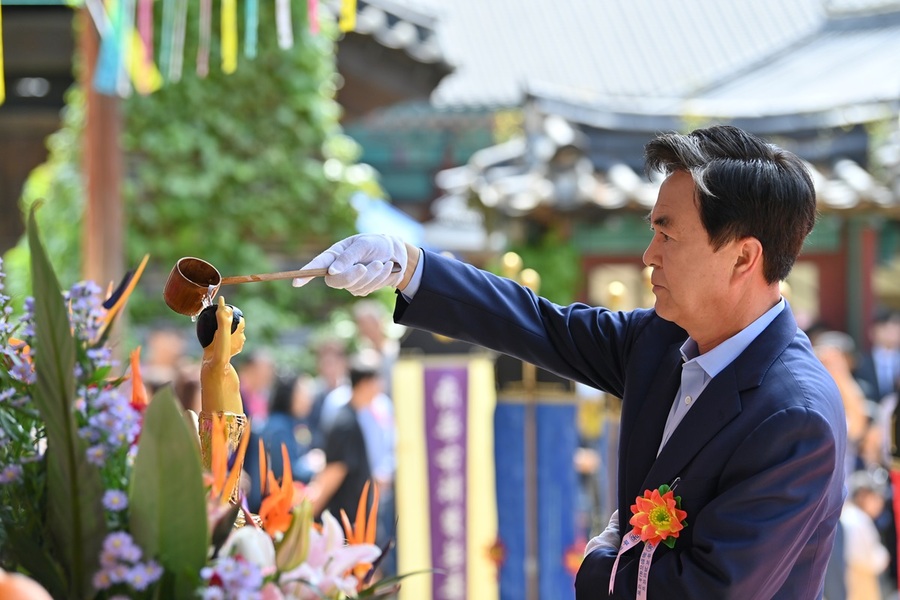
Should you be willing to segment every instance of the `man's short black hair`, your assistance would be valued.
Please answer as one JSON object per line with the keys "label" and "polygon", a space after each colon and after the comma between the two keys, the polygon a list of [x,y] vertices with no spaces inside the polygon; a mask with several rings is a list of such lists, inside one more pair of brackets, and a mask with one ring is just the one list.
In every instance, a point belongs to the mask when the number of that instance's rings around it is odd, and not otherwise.
{"label": "man's short black hair", "polygon": [[[216,316],[217,304],[213,304],[204,308],[197,317],[196,328],[197,336],[202,348],[205,348],[212,343],[218,325]],[[233,319],[231,329],[231,333],[235,332],[243,316],[242,311],[232,305],[228,305],[233,309]]]}
{"label": "man's short black hair", "polygon": [[660,135],[645,147],[646,170],[670,174],[679,170],[689,172],[693,177],[701,220],[713,247],[719,249],[728,242],[746,237],[755,237],[762,244],[764,261],[764,276],[770,284],[786,278],[816,220],[816,199],[814,185],[808,169],[796,155],[732,126],[714,126],[696,130],[686,135],[673,133]]}

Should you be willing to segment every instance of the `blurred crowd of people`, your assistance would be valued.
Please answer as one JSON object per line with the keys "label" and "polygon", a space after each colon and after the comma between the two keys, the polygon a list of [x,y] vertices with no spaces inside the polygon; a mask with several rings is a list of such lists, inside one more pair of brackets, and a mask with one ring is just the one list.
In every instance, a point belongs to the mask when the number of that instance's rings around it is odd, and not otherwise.
{"label": "blurred crowd of people", "polygon": [[[244,463],[243,485],[251,511],[258,512],[264,493],[260,479],[260,446],[273,476],[280,480],[284,471],[284,456],[288,459],[293,480],[305,486],[305,495],[311,499],[317,518],[326,508],[339,519],[342,509],[353,523],[366,481],[378,487],[377,543],[384,549],[395,535],[394,480],[395,468],[395,427],[393,405],[390,395],[390,374],[399,352],[399,342],[387,334],[388,316],[385,306],[373,300],[362,300],[355,304],[353,316],[357,334],[353,340],[332,336],[318,337],[310,349],[314,357],[314,368],[298,372],[278,363],[277,352],[257,346],[231,359],[238,374],[244,411],[251,421],[251,435]],[[143,347],[142,374],[151,394],[169,384],[184,408],[200,413],[200,367],[190,340],[192,332],[163,327],[148,334]],[[380,565],[382,575],[389,576],[396,573],[395,549],[391,547]]]}
{"label": "blurred crowd of people", "polygon": [[836,382],[844,403],[849,441],[845,465],[847,477],[848,496],[840,519],[840,529],[826,580],[826,600],[874,600],[897,597],[897,542],[894,500],[900,489],[892,485],[892,470],[900,477],[900,453],[896,431],[898,391],[900,387],[900,312],[882,310],[877,313],[867,332],[869,338],[859,345],[846,333],[814,325],[807,331],[816,353]]}

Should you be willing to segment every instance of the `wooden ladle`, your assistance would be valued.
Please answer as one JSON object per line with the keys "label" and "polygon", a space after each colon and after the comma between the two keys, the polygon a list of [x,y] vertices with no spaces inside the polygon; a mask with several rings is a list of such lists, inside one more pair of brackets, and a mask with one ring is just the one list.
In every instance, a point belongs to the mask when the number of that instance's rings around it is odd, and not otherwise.
{"label": "wooden ladle", "polygon": [[168,277],[163,294],[166,304],[173,310],[186,316],[195,316],[206,306],[210,304],[221,286],[240,283],[289,279],[300,277],[319,277],[327,274],[327,269],[303,269],[270,273],[223,277],[211,263],[195,257],[183,257],[177,261]]}
{"label": "wooden ladle", "polygon": [[[223,277],[211,263],[195,257],[183,257],[178,260],[169,275],[163,293],[166,304],[174,311],[187,316],[195,316],[212,302],[222,285],[323,276],[327,275],[327,269],[303,269],[270,273]],[[400,266],[396,263],[392,270],[396,272],[400,271]]]}

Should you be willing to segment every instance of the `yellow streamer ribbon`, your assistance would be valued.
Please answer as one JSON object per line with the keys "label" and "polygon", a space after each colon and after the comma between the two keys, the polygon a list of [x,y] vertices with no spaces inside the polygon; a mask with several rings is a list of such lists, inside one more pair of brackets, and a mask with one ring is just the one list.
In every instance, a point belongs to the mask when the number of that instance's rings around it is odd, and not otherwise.
{"label": "yellow streamer ribbon", "polygon": [[353,31],[356,26],[357,4],[356,0],[342,0],[340,10],[339,27],[340,31],[345,32]]}
{"label": "yellow streamer ribbon", "polygon": [[221,39],[222,71],[226,74],[231,74],[236,70],[237,64],[238,43],[237,4],[237,0],[222,0],[221,9]]}
{"label": "yellow streamer ribbon", "polygon": [[0,7],[0,105],[5,101],[5,78],[3,64],[3,49],[2,26],[2,7]]}
{"label": "yellow streamer ribbon", "polygon": [[154,92],[161,88],[163,83],[163,78],[152,58],[148,54],[148,49],[138,32],[133,29],[130,36],[131,42],[131,48],[128,54],[128,69],[132,82],[139,93],[146,95]]}

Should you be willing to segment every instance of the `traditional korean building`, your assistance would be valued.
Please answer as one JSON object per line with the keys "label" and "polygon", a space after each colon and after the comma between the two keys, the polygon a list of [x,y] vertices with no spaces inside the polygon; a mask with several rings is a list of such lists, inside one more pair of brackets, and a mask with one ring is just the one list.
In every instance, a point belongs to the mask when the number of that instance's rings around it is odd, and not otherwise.
{"label": "traditional korean building", "polygon": [[442,12],[436,28],[449,60],[458,67],[433,93],[430,104],[396,107],[349,128],[366,149],[364,159],[378,169],[395,203],[425,221],[426,239],[438,247],[481,258],[527,238],[534,242],[547,230],[560,231],[581,257],[582,276],[578,296],[587,301],[634,306],[652,301],[644,292],[641,256],[650,236],[643,219],[655,200],[659,180],[642,175],[642,146],[659,131],[684,130],[711,123],[731,123],[763,136],[797,153],[813,167],[822,216],[787,284],[794,308],[809,323],[819,321],[862,338],[874,306],[900,302],[891,273],[897,274],[900,206],[898,115],[900,111],[900,2],[879,0],[761,2],[725,8],[721,3],[699,1],[686,6],[648,0],[635,3],[593,3],[562,9],[535,2],[496,2],[477,10],[465,0]]}

